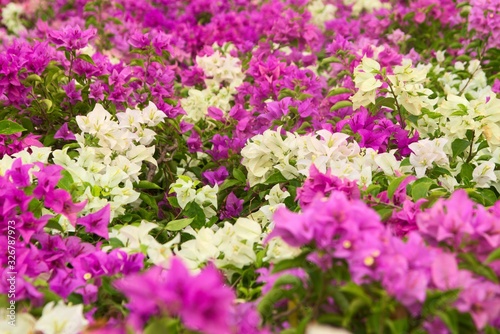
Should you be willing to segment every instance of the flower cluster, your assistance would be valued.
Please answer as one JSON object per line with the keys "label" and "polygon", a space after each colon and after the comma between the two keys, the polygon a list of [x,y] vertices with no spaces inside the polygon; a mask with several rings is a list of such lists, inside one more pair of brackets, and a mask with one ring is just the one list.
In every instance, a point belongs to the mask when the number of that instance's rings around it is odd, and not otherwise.
{"label": "flower cluster", "polygon": [[[320,189],[313,200],[298,214],[283,208],[277,211],[274,217],[276,225],[269,237],[279,236],[290,245],[296,247],[314,244],[316,251],[308,255],[308,259],[314,262],[324,271],[330,270],[336,259],[346,259],[353,281],[359,283],[379,280],[388,293],[393,296],[413,313],[418,314],[427,297],[427,290],[435,288],[444,290],[461,289],[454,306],[462,312],[470,312],[478,328],[484,328],[488,323],[492,325],[498,322],[500,315],[500,309],[496,307],[488,310],[488,306],[497,303],[500,297],[500,290],[490,281],[470,271],[458,269],[458,258],[456,254],[444,252],[437,247],[439,242],[447,242],[455,252],[477,254],[479,260],[484,261],[490,253],[498,247],[496,236],[496,207],[489,212],[484,207],[475,205],[467,196],[465,192],[458,191],[448,200],[441,200],[433,207],[417,215],[418,232],[410,233],[406,242],[390,234],[376,213],[358,199],[349,199],[344,192],[333,190],[326,198]],[[430,245],[424,244],[424,239],[432,241]],[[493,270],[498,271],[498,267],[492,263]]]}
{"label": "flower cluster", "polygon": [[54,162],[62,166],[69,172],[73,179],[75,187],[82,192],[80,199],[88,201],[88,209],[101,208],[108,203],[111,205],[112,218],[125,212],[123,206],[134,202],[138,199],[140,194],[134,190],[132,182],[138,182],[142,169],[143,162],[149,162],[156,166],[156,161],[153,157],[155,148],[152,144],[156,134],[151,128],[161,123],[165,115],[152,103],[142,111],[129,109],[116,115],[117,120],[99,104],[86,116],[77,116],[76,121],[82,133],[74,135],[80,148],[76,149],[79,154],[77,159],[71,157],[68,148],[53,151]]}
{"label": "flower cluster", "polygon": [[234,298],[232,290],[224,286],[222,278],[214,268],[209,266],[195,276],[191,275],[180,259],[173,258],[167,270],[157,267],[153,267],[143,273],[129,276],[115,282],[115,287],[129,299],[127,306],[133,313],[129,320],[134,328],[140,329],[150,317],[165,314],[172,316],[178,315],[187,328],[208,333],[231,333],[229,319]]}
{"label": "flower cluster", "polygon": [[500,193],[500,69],[499,0],[417,0],[413,1],[365,0],[194,0],[0,1],[0,205],[1,293],[10,292],[5,275],[16,271],[16,294],[0,299],[0,313],[15,302],[17,327],[0,318],[0,332],[81,333],[299,333],[500,333],[499,249]]}

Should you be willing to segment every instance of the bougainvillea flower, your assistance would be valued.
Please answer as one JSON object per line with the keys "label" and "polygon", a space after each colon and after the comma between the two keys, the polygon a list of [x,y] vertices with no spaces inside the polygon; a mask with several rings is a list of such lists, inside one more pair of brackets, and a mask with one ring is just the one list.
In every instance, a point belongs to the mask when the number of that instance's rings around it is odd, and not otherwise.
{"label": "bougainvillea flower", "polygon": [[80,225],[85,226],[87,232],[96,234],[106,239],[109,239],[108,229],[108,225],[110,221],[110,204],[108,204],[98,211],[77,219],[76,223]]}
{"label": "bougainvillea flower", "polygon": [[65,25],[62,29],[49,32],[49,37],[51,42],[54,43],[57,47],[61,47],[66,49],[69,51],[75,51],[83,48],[87,46],[90,40],[96,35],[97,31],[95,28],[86,29],[82,31],[79,25]]}
{"label": "bougainvillea flower", "polygon": [[74,203],[70,194],[66,190],[60,189],[56,189],[53,191],[48,193],[45,198],[45,205],[50,208],[56,213],[64,215],[71,223],[75,226],[77,218],[77,214],[86,206],[87,200],[79,203]]}
{"label": "bougainvillea flower", "polygon": [[55,134],[54,137],[56,139],[72,140],[76,140],[76,138],[74,134],[70,131],[68,127],[68,123],[64,123]]}

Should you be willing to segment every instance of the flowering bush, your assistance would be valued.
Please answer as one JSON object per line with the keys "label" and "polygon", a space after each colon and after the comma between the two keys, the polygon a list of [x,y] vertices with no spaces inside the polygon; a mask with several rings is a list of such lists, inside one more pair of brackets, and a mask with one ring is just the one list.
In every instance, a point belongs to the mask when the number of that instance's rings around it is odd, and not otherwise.
{"label": "flowering bush", "polygon": [[129,334],[186,333],[231,334],[246,333],[500,333],[500,1],[289,0],[252,1],[236,0],[154,0],[0,1],[0,167],[1,333]]}

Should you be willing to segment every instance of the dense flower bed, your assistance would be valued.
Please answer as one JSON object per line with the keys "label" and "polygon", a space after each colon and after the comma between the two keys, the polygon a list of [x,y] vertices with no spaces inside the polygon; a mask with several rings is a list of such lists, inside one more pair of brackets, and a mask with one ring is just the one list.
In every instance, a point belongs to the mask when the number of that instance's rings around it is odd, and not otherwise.
{"label": "dense flower bed", "polygon": [[0,284],[0,332],[21,334],[128,333],[244,333],[500,333],[500,121],[500,0],[267,0],[68,0],[16,1],[0,0],[0,241],[2,273]]}

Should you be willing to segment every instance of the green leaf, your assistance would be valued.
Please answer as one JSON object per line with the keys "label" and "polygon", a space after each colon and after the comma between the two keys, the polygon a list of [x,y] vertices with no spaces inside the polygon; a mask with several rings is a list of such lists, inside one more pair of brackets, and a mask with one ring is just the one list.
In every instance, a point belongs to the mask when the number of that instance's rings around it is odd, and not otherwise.
{"label": "green leaf", "polygon": [[171,196],[167,197],[167,199],[170,205],[175,208],[180,208],[180,206],[176,197],[169,197]]}
{"label": "green leaf", "polygon": [[416,201],[419,199],[427,197],[428,192],[430,188],[434,183],[435,182],[431,179],[427,178],[423,178],[418,180],[412,185],[411,192],[413,200]]}
{"label": "green leaf", "polygon": [[335,57],[331,56],[333,57],[330,57],[326,58],[321,61],[321,65],[333,63],[340,63],[342,62],[339,58]]}
{"label": "green leaf", "polygon": [[427,293],[426,299],[422,308],[422,315],[425,317],[436,314],[436,310],[444,309],[452,304],[458,297],[460,292],[457,288],[453,290],[443,291],[433,290],[429,290]]}
{"label": "green leaf", "polygon": [[36,74],[32,74],[28,76],[25,80],[29,82],[35,81],[38,82],[42,82],[42,80],[40,76]]}
{"label": "green leaf", "polygon": [[458,323],[458,319],[455,314],[451,312],[439,311],[436,312],[437,315],[443,322],[451,332],[453,334],[458,334],[459,332]]}
{"label": "green leaf", "polygon": [[161,190],[162,188],[156,184],[151,182],[142,180],[138,183],[134,184],[135,189],[136,188],[145,189],[154,189]]}
{"label": "green leaf", "polygon": [[498,334],[500,333],[500,329],[495,328],[489,325],[484,328],[484,334]]}
{"label": "green leaf", "polygon": [[470,143],[468,140],[458,138],[454,140],[451,145],[454,158],[458,156],[463,152],[469,147]]}
{"label": "green leaf", "polygon": [[53,102],[51,100],[47,99],[42,99],[41,102],[46,106],[47,110],[48,113],[52,113]]}
{"label": "green leaf", "polygon": [[360,313],[360,309],[367,305],[366,304],[365,301],[359,298],[356,298],[350,303],[349,308],[344,319],[343,320],[342,327],[346,328],[350,327],[351,320],[355,315]]}
{"label": "green leaf", "polygon": [[386,319],[386,323],[387,327],[389,327],[391,333],[393,334],[408,333],[408,326],[409,326],[407,318],[402,318],[400,319],[390,320],[392,319]]}
{"label": "green leaf", "polygon": [[336,288],[332,291],[331,295],[334,299],[336,304],[340,309],[342,313],[346,313],[348,310],[349,306],[349,302],[345,295],[340,291],[338,291],[340,290]]}
{"label": "green leaf", "polygon": [[460,269],[466,269],[486,278],[497,284],[499,283],[499,279],[493,270],[488,266],[483,264],[478,260],[474,254],[470,253],[462,253],[458,256],[464,260],[459,266]]}
{"label": "green leaf", "polygon": [[158,206],[155,199],[151,196],[145,193],[140,193],[140,198],[156,212],[158,212]]}
{"label": "green leaf", "polygon": [[291,259],[286,259],[281,261],[277,263],[273,266],[272,273],[277,273],[284,270],[292,268],[298,268],[302,266],[306,260],[308,253],[303,253],[298,256],[298,257]]}
{"label": "green leaf", "polygon": [[496,249],[490,253],[484,263],[487,264],[491,263],[492,262],[500,259],[500,248],[498,248]]}
{"label": "green leaf", "polygon": [[342,87],[338,87],[331,90],[327,95],[327,97],[335,96],[337,95],[349,93],[353,93],[352,92],[350,89]]}
{"label": "green leaf", "polygon": [[392,214],[394,211],[394,209],[386,206],[385,205],[381,205],[376,207],[375,208],[375,209],[379,215],[381,220],[384,221],[385,221],[392,216]]}
{"label": "green leaf", "polygon": [[274,288],[270,291],[262,298],[257,307],[257,309],[262,316],[265,317],[270,315],[274,309],[274,305],[285,296],[285,294],[283,290],[279,289],[274,289]]}
{"label": "green leaf", "polygon": [[473,165],[469,163],[465,163],[464,165],[463,163],[460,173],[463,183],[465,181],[469,181],[473,179],[473,173],[474,167]]}
{"label": "green leaf", "polygon": [[485,139],[483,142],[482,140],[478,147],[476,151],[477,152],[481,151],[483,149],[488,147],[489,145],[487,141]]}
{"label": "green leaf", "polygon": [[174,319],[165,318],[161,318],[159,319],[155,319],[151,321],[144,331],[144,334],[162,334],[167,333],[178,334],[179,332],[178,328],[179,322],[178,320]]}
{"label": "green leaf", "polygon": [[447,175],[452,176],[451,172],[447,169],[439,166],[434,166],[431,171],[431,175],[436,178],[442,175]]}
{"label": "green leaf", "polygon": [[64,230],[60,224],[59,224],[57,219],[50,219],[45,226],[47,228],[49,228],[57,230],[61,232],[64,232]]}
{"label": "green leaf", "polygon": [[413,21],[413,19],[416,13],[412,11],[410,11],[410,12],[406,14],[403,18],[404,21]]}
{"label": "green leaf", "polygon": [[110,238],[109,240],[109,244],[110,244],[112,248],[121,248],[125,247],[125,246],[121,240],[117,238]]}
{"label": "green leaf", "polygon": [[471,57],[467,55],[461,55],[455,58],[458,61],[467,62],[471,60]]}
{"label": "green leaf", "polygon": [[491,206],[495,204],[498,199],[497,195],[493,190],[485,188],[486,189],[479,189],[477,190],[481,195],[483,198],[483,202],[485,206]]}
{"label": "green leaf", "polygon": [[352,282],[350,282],[340,288],[340,291],[351,294],[357,297],[363,301],[363,304],[371,305],[372,303],[372,298],[364,291],[362,287]]}
{"label": "green leaf", "polygon": [[[278,278],[275,282],[272,289],[263,297],[257,307],[258,311],[264,316],[267,316],[272,313],[275,303],[282,299],[282,298],[286,297],[287,293],[293,293],[302,287],[302,280],[296,276],[292,275],[285,275]],[[281,287],[284,285],[291,285],[293,288],[285,290]]]}
{"label": "green leaf", "polygon": [[460,110],[458,110],[454,112],[450,115],[453,116],[467,116],[468,114],[468,112],[466,111]]}
{"label": "green leaf", "polygon": [[317,319],[318,322],[322,324],[329,324],[336,327],[341,327],[342,321],[344,317],[343,316],[339,314],[328,313],[326,314],[320,314]]}
{"label": "green leaf", "polygon": [[471,192],[467,191],[471,198],[478,200],[477,201],[485,206],[490,206],[494,205],[498,198],[494,191],[490,189],[486,188],[483,188],[479,189],[475,189]]}
{"label": "green leaf", "polygon": [[281,172],[278,171],[270,176],[264,183],[264,184],[268,185],[285,182],[288,181],[281,173]]}
{"label": "green leaf", "polygon": [[340,109],[343,108],[352,106],[352,102],[350,101],[340,101],[336,103],[330,108],[330,111],[335,111]]}
{"label": "green leaf", "polygon": [[3,120],[1,121],[0,122],[0,135],[9,135],[21,132],[26,130],[24,127],[14,122],[7,120]]}
{"label": "green leaf", "polygon": [[280,100],[286,97],[294,97],[298,94],[296,92],[288,88],[283,88],[285,89],[281,90],[279,95],[278,98]]}
{"label": "green leaf", "polygon": [[59,188],[70,191],[74,183],[74,181],[70,173],[66,170],[62,170],[61,173],[62,177],[59,181],[57,185]]}
{"label": "green leaf", "polygon": [[241,183],[239,180],[231,179],[226,179],[220,187],[219,185],[219,192],[228,188],[232,187]]}
{"label": "green leaf", "polygon": [[405,175],[397,178],[392,181],[391,182],[388,187],[387,191],[387,195],[389,199],[393,199],[391,198],[393,197],[395,192],[400,185],[409,175]]}
{"label": "green leaf", "polygon": [[43,205],[43,203],[39,200],[35,198],[33,198],[30,202],[28,207],[29,211],[33,212],[35,216],[41,216],[41,212]]}
{"label": "green leaf", "polygon": [[206,222],[206,218],[205,214],[203,210],[198,204],[194,202],[189,202],[183,211],[183,214],[190,218],[193,218],[193,222],[191,224],[193,228],[200,228],[204,226]]}
{"label": "green leaf", "polygon": [[243,172],[239,169],[235,168],[233,171],[233,177],[237,180],[244,184],[246,184],[247,180],[247,178]]}
{"label": "green leaf", "polygon": [[376,106],[379,107],[386,107],[394,110],[395,109],[395,99],[392,97],[378,97],[376,101]]}
{"label": "green leaf", "polygon": [[192,218],[186,218],[184,219],[180,219],[171,221],[167,224],[165,228],[170,231],[178,231],[186,227],[192,223],[194,219]]}
{"label": "green leaf", "polygon": [[[466,138],[470,141],[472,141],[474,138],[474,133],[475,135],[474,131],[470,130],[467,130],[466,133]],[[459,106],[463,106],[462,111],[467,110],[467,107],[461,104],[459,104]]]}
{"label": "green leaf", "polygon": [[75,293],[71,293],[68,297],[67,299],[70,303],[75,305],[82,304],[83,304],[83,296],[79,294]]}
{"label": "green leaf", "polygon": [[89,55],[85,54],[79,54],[77,58],[85,61],[95,66],[96,65],[93,60]]}
{"label": "green leaf", "polygon": [[28,131],[33,132],[34,132],[34,127],[32,122],[30,118],[26,117],[21,120],[21,122],[22,126],[26,128]]}

